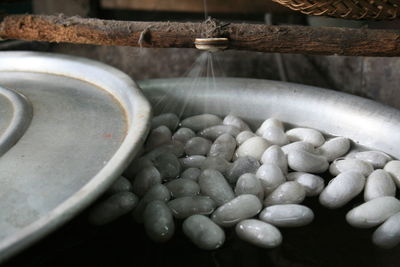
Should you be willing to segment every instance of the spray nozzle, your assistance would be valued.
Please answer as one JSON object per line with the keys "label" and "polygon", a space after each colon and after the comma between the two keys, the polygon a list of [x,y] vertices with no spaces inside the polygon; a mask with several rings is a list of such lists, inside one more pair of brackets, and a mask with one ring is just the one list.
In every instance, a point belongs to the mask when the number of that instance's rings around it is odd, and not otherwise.
{"label": "spray nozzle", "polygon": [[194,43],[196,48],[200,50],[212,52],[215,52],[224,50],[228,48],[229,42],[228,38],[196,38]]}

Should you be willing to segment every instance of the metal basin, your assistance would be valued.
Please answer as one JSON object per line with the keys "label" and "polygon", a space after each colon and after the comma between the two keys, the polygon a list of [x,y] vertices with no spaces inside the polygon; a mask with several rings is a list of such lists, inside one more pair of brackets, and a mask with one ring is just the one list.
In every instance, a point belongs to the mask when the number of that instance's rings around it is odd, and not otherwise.
{"label": "metal basin", "polygon": [[232,113],[241,117],[251,124],[254,130],[265,118],[274,117],[288,123],[288,124],[314,128],[320,130],[326,134],[351,138],[355,144],[383,151],[396,158],[400,158],[400,111],[367,99],[335,91],[303,85],[266,80],[233,78],[217,78],[215,79],[158,79],[142,81],[138,83],[153,104],[155,113],[169,111],[181,113],[185,116],[207,112],[222,115]]}
{"label": "metal basin", "polygon": [[151,114],[150,106],[138,87],[127,75],[112,67],[90,60],[75,57],[52,54],[28,52],[0,52],[0,262],[66,222],[96,199],[123,171],[141,147],[148,131]]}

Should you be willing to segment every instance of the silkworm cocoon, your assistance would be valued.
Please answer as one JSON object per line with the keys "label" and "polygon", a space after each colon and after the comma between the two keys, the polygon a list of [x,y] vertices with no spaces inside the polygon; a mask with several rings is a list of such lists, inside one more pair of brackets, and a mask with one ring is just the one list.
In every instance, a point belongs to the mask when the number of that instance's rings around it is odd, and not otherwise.
{"label": "silkworm cocoon", "polygon": [[349,171],[353,171],[358,172],[365,176],[366,177],[370,175],[373,171],[374,170],[371,164],[357,159],[345,158],[339,158],[331,163],[329,170],[330,173],[335,176],[343,172]]}
{"label": "silkworm cocoon", "polygon": [[169,240],[173,235],[175,231],[175,227],[171,211],[164,201],[155,200],[149,203],[146,207],[143,214],[144,227],[149,238],[155,242],[165,242]]}
{"label": "silkworm cocoon", "polygon": [[211,147],[208,155],[210,156],[217,157],[221,157],[229,161],[231,160],[235,151],[236,147],[236,140],[229,134],[223,134],[217,138],[214,142]]}
{"label": "silkworm cocoon", "polygon": [[306,195],[305,188],[298,183],[294,181],[290,181],[284,183],[279,186],[269,195],[265,198],[264,202],[264,206],[269,206],[279,204],[296,204],[301,203],[304,199]]}
{"label": "silkworm cocoon", "polygon": [[132,187],[135,194],[139,196],[143,196],[153,185],[161,183],[161,175],[159,171],[153,166],[144,169],[136,175],[135,179],[134,179]]}
{"label": "silkworm cocoon", "polygon": [[350,147],[350,141],[348,138],[342,137],[336,137],[326,141],[323,145],[318,148],[320,152],[321,155],[326,157],[329,162],[331,162],[337,158],[338,158],[344,155],[349,151]]}
{"label": "silkworm cocoon", "polygon": [[219,248],[224,243],[225,239],[225,233],[220,227],[207,217],[203,215],[192,215],[184,221],[183,226],[183,231],[186,236],[198,247],[202,249],[209,250],[213,250]]}
{"label": "silkworm cocoon", "polygon": [[258,160],[260,160],[262,155],[266,149],[271,145],[268,141],[261,137],[256,136],[249,139],[239,146],[235,153],[235,158],[247,156],[250,156]]}
{"label": "silkworm cocoon", "polygon": [[400,213],[396,213],[387,219],[382,225],[377,228],[373,234],[372,239],[373,243],[378,246],[384,248],[388,249],[392,248],[396,246],[400,243]]}
{"label": "silkworm cocoon", "polygon": [[298,142],[294,142],[281,147],[283,152],[287,155],[290,152],[295,150],[306,151],[313,154],[319,154],[319,151],[315,149],[313,145],[309,143],[301,141],[296,141]]}
{"label": "silkworm cocoon", "polygon": [[175,218],[182,219],[189,217],[189,216],[197,214],[208,215],[212,213],[216,207],[216,203],[209,197],[205,196],[194,196],[190,197],[183,197],[172,200],[167,203],[172,212]]}
{"label": "silkworm cocoon", "polygon": [[385,165],[384,170],[388,172],[392,177],[398,188],[400,188],[400,160],[392,160],[394,161],[390,161]]}
{"label": "silkworm cocoon", "polygon": [[297,227],[304,226],[312,222],[314,218],[314,214],[312,210],[306,206],[295,204],[283,204],[281,205],[275,205],[267,207],[263,210],[261,212],[259,216],[260,220],[274,225],[278,227]]}
{"label": "silkworm cocoon", "polygon": [[284,131],[281,128],[277,127],[272,126],[265,128],[263,131],[262,137],[272,144],[281,146],[289,143],[289,140],[287,136]]}
{"label": "silkworm cocoon", "polygon": [[241,175],[238,180],[235,187],[235,193],[238,197],[238,195],[247,194],[251,194],[255,195],[261,200],[263,200],[264,196],[264,190],[261,183],[260,179],[257,178],[255,174],[250,173],[246,173],[242,175]]}
{"label": "silkworm cocoon", "polygon": [[236,141],[238,145],[240,145],[246,141],[247,140],[251,138],[256,136],[257,135],[250,131],[243,131],[239,133],[236,137]]}
{"label": "silkworm cocoon", "polygon": [[179,119],[177,115],[173,113],[164,113],[153,117],[151,123],[151,128],[154,129],[158,127],[163,125],[167,127],[172,131],[174,131],[178,125],[179,123]]}
{"label": "silkworm cocoon", "polygon": [[219,156],[210,156],[206,158],[206,160],[202,163],[201,168],[202,170],[209,169],[213,169],[225,174],[230,167],[231,167],[231,163],[229,162],[224,158]]}
{"label": "silkworm cocoon", "polygon": [[200,188],[202,194],[208,196],[214,200],[218,206],[222,205],[232,200],[235,196],[232,189],[222,174],[216,170],[206,169],[200,174],[198,181]]}
{"label": "silkworm cocoon", "polygon": [[356,196],[363,190],[365,183],[365,177],[361,173],[349,171],[350,172],[343,172],[333,179],[332,179],[321,193],[319,197],[320,203],[324,206],[332,209],[341,207],[348,203],[352,199]]}
{"label": "silkworm cocoon", "polygon": [[395,196],[396,192],[396,186],[390,174],[383,170],[379,169],[380,170],[376,170],[369,175],[366,181],[366,183],[364,191],[364,201],[368,201],[372,199],[384,196]]}
{"label": "silkworm cocoon", "polygon": [[179,128],[174,134],[173,133],[172,140],[182,142],[180,143],[185,144],[187,141],[196,136],[195,132],[192,130],[188,128],[182,127],[183,128]]}
{"label": "silkworm cocoon", "polygon": [[120,192],[111,196],[105,200],[99,203],[95,204],[93,208],[89,212],[88,218],[89,222],[95,225],[103,225],[109,223],[123,215],[131,211],[138,203],[138,197],[134,194],[130,192]]}
{"label": "silkworm cocoon", "polygon": [[289,140],[289,141],[293,142],[298,141],[303,141],[311,144],[316,147],[318,147],[324,144],[325,140],[325,139],[322,134],[318,131],[313,129],[307,128],[294,128],[292,129],[287,131],[286,134]]}
{"label": "silkworm cocoon", "polygon": [[360,228],[368,228],[376,226],[383,222],[388,218],[396,213],[400,212],[400,201],[394,197],[388,196],[376,198],[364,203],[359,206],[352,209],[346,215],[346,219],[349,224],[355,227]]}
{"label": "silkworm cocoon", "polygon": [[226,177],[229,183],[234,184],[236,183],[238,178],[243,174],[246,173],[256,173],[256,172],[260,166],[260,164],[257,159],[254,158],[249,156],[245,156],[247,157],[241,157],[239,158],[235,161],[233,163],[230,167],[227,172]]}
{"label": "silkworm cocoon", "polygon": [[222,124],[222,120],[217,116],[212,114],[200,114],[202,115],[197,115],[189,117],[185,119],[181,122],[181,126],[184,127],[189,128],[194,131],[196,132],[209,127]]}
{"label": "silkworm cocoon", "polygon": [[266,120],[265,120],[258,129],[257,128],[256,134],[262,136],[264,132],[265,129],[271,127],[277,127],[283,130],[284,130],[284,128],[283,123],[279,120],[274,118],[270,118]]}
{"label": "silkworm cocoon", "polygon": [[170,192],[166,186],[162,184],[156,184],[150,188],[139,202],[136,208],[133,210],[132,215],[133,219],[140,224],[143,220],[143,212],[148,203],[149,203],[155,200],[158,200],[166,202],[170,200],[171,196]]}
{"label": "silkworm cocoon", "polygon": [[183,179],[188,179],[193,180],[197,182],[199,177],[201,173],[201,170],[198,168],[189,168],[182,172],[180,177]]}
{"label": "silkworm cocoon", "polygon": [[316,155],[306,151],[302,150],[293,150],[288,153],[288,164],[290,168],[294,170],[299,172],[318,173],[323,173],[329,168],[329,164],[327,160],[324,156]]}
{"label": "silkworm cocoon", "polygon": [[379,151],[361,151],[363,152],[358,152],[352,155],[355,159],[358,159],[369,163],[375,168],[383,168],[386,164],[389,161],[393,159],[390,156],[383,152]]}
{"label": "silkworm cocoon", "polygon": [[198,135],[211,140],[215,140],[216,139],[223,134],[229,134],[234,137],[236,137],[240,132],[240,131],[237,127],[228,125],[217,125],[205,129],[199,132]]}
{"label": "silkworm cocoon", "polygon": [[240,195],[228,202],[221,206],[212,214],[211,218],[214,222],[223,227],[229,227],[234,225],[240,221],[254,216],[259,213],[262,207],[260,200],[255,195],[247,194],[243,194],[245,195]]}
{"label": "silkworm cocoon", "polygon": [[192,168],[201,168],[202,165],[206,159],[206,157],[201,155],[192,155],[194,156],[190,156],[183,158],[179,159],[180,162],[183,169]]}
{"label": "silkworm cocoon", "polygon": [[249,220],[244,220],[237,224],[235,228],[237,234],[239,238],[254,245],[264,248],[273,248],[279,246],[282,242],[282,236],[279,230],[274,226],[265,222],[259,220],[253,219],[247,219]]}
{"label": "silkworm cocoon", "polygon": [[188,179],[175,179],[165,184],[171,193],[172,197],[176,198],[188,196],[194,196],[199,194],[200,193],[200,189],[199,185],[195,181]]}
{"label": "silkworm cocoon", "polygon": [[171,141],[172,135],[171,130],[166,126],[162,125],[152,130],[151,131],[149,135],[145,144],[145,147],[147,151],[154,149],[154,148],[167,143]]}
{"label": "silkworm cocoon", "polygon": [[125,192],[132,191],[132,185],[130,181],[126,178],[122,176],[121,176],[113,183],[107,191],[106,193],[111,195],[114,194],[121,192]]}
{"label": "silkworm cocoon", "polygon": [[235,126],[237,128],[241,131],[251,131],[251,130],[247,123],[246,123],[240,118],[231,114],[229,114],[224,118],[223,123],[225,125]]}
{"label": "silkworm cocoon", "polygon": [[181,164],[178,158],[172,153],[164,153],[156,157],[153,161],[154,165],[157,169],[159,171],[160,175],[163,180],[169,180],[174,179],[178,177],[181,171]]}
{"label": "silkworm cocoon", "polygon": [[310,197],[319,195],[324,188],[324,180],[319,176],[312,174],[301,172],[292,172],[287,175],[287,179],[290,181],[295,181],[302,185],[305,188],[306,192],[306,196]]}
{"label": "silkworm cocoon", "polygon": [[264,164],[268,164],[266,163],[277,165],[282,171],[285,175],[288,171],[288,166],[287,157],[283,151],[280,147],[276,145],[273,145],[266,149],[261,158],[261,162]]}
{"label": "silkworm cocoon", "polygon": [[186,155],[190,156],[195,155],[206,155],[209,153],[212,143],[211,141],[202,137],[194,137],[187,141],[184,148]]}
{"label": "silkworm cocoon", "polygon": [[256,178],[260,179],[262,187],[263,187],[265,196],[266,196],[275,190],[275,189],[286,181],[285,177],[282,172],[280,168],[276,165],[272,164],[264,164],[257,170],[256,174]]}

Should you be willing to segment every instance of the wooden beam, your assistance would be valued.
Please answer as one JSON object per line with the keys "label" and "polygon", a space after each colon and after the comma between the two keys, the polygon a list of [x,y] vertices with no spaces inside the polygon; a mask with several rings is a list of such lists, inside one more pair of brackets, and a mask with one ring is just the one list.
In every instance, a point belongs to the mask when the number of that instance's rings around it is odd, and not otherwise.
{"label": "wooden beam", "polygon": [[387,30],[356,29],[321,27],[293,26],[273,26],[261,24],[220,24],[216,21],[208,21],[204,23],[150,22],[117,21],[94,19],[88,19],[77,17],[26,15],[6,16],[0,25],[0,38],[7,39],[16,39],[55,42],[60,42],[103,45],[134,46],[161,48],[177,47],[182,48],[192,48],[196,37],[227,37],[229,41],[229,48],[235,49],[266,52],[295,53],[330,55],[365,56],[400,56],[400,32]]}
{"label": "wooden beam", "polygon": [[[101,0],[100,3],[102,8],[115,9],[128,9],[135,10],[154,11],[177,12],[183,12],[204,13],[205,9],[204,2],[203,0]],[[253,0],[249,2],[248,0],[206,0],[207,6],[207,11],[210,13],[242,13],[240,14],[273,12],[278,13],[293,13],[290,9],[276,3],[272,2],[272,0]]]}

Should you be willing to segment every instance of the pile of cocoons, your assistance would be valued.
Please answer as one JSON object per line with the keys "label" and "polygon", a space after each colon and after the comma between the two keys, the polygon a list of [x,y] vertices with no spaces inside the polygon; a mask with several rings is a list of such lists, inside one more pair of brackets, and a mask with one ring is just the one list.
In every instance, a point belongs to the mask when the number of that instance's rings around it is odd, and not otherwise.
{"label": "pile of cocoons", "polygon": [[[131,164],[122,176],[108,190],[104,199],[93,206],[89,213],[89,221],[96,225],[104,225],[123,215],[129,216],[138,223],[142,223],[149,238],[156,242],[165,242],[173,237],[178,220],[182,220],[182,232],[199,248],[207,250],[217,249],[225,243],[225,228],[234,228],[239,238],[260,247],[271,248],[279,246],[283,240],[279,228],[304,226],[313,222],[314,214],[310,208],[301,204],[306,197],[318,197],[321,205],[330,209],[341,208],[358,195],[363,193],[365,202],[349,211],[346,216],[347,222],[354,227],[363,228],[377,227],[372,237],[373,244],[389,249],[400,243],[400,202],[396,197],[396,186],[400,187],[400,162],[379,151],[367,151],[354,148],[350,139],[343,137],[327,137],[315,129],[305,128],[286,129],[281,121],[271,118],[265,120],[255,132],[240,118],[231,114],[224,118],[211,114],[202,114],[188,117],[182,120],[172,112],[153,117],[150,132],[141,153]],[[329,182],[320,175],[329,172],[334,177]]]}

